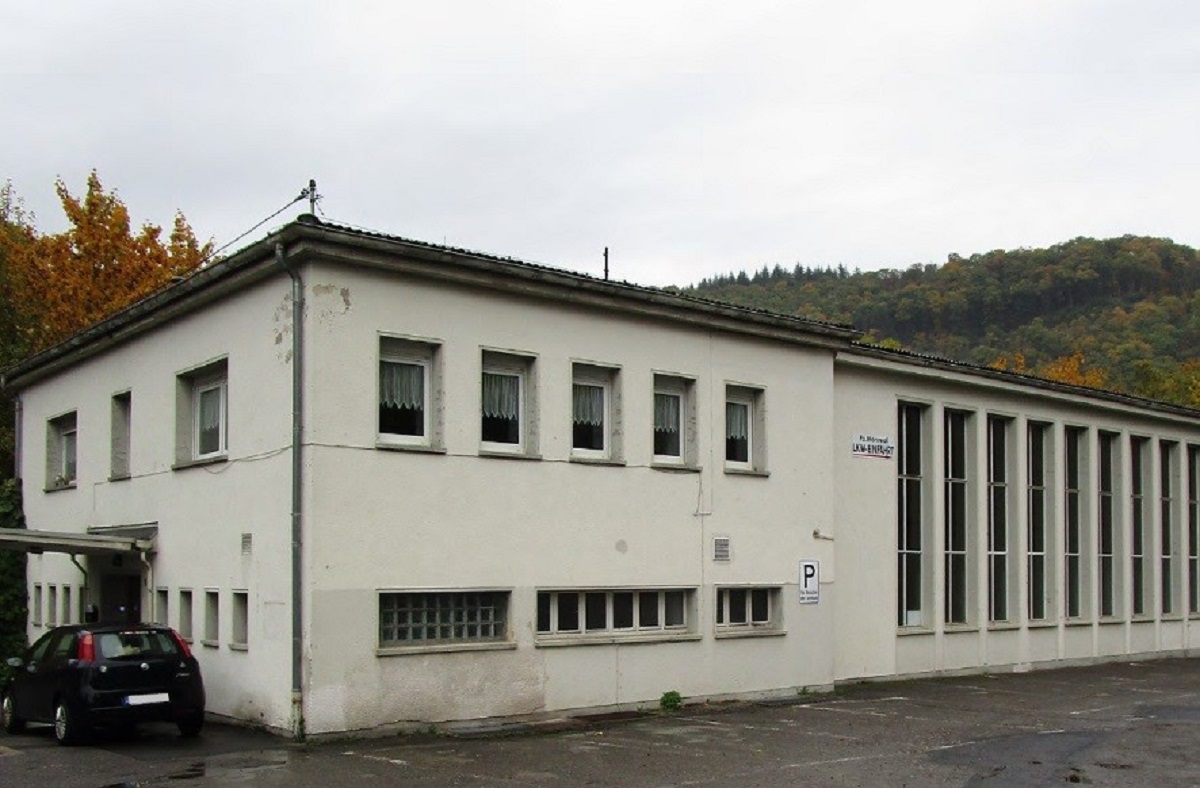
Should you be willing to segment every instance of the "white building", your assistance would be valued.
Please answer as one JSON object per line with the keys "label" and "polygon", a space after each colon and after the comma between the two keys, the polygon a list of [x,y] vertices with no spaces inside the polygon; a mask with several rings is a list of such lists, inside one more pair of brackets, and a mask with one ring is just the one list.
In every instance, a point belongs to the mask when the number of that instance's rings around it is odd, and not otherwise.
{"label": "white building", "polygon": [[653,706],[667,690],[692,698],[784,696],[858,679],[1049,666],[1115,658],[1195,654],[1200,648],[1197,500],[1200,496],[1200,413],[859,344],[850,328],[738,308],[470,252],[355,231],[305,218],[6,372],[4,383],[18,394],[18,455],[30,532],[0,534],[0,546],[29,550],[30,636],[98,604],[105,616],[163,620],[191,639],[205,672],[211,713],[306,734]]}

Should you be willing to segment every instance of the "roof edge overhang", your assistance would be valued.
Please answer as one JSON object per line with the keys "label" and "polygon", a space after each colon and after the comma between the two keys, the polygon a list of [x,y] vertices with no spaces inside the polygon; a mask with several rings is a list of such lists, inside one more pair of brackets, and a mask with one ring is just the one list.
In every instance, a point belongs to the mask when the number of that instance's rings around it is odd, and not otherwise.
{"label": "roof edge overhang", "polygon": [[926,378],[936,375],[955,384],[1004,391],[1017,395],[1046,397],[1064,404],[1188,424],[1200,429],[1200,411],[1173,404],[1119,393],[1062,383],[1003,370],[997,370],[952,360],[856,343],[852,348],[838,352],[835,363],[902,375]]}
{"label": "roof edge overhang", "polygon": [[628,283],[599,279],[586,275],[462,249],[441,246],[324,223],[311,216],[303,216],[225,259],[199,270],[77,334],[13,366],[0,374],[0,387],[14,393],[69,366],[280,271],[275,263],[275,245],[282,244],[286,261],[295,264],[322,261],[375,268],[545,299],[550,299],[734,333],[835,350],[844,348],[864,334],[852,327],[767,312]]}

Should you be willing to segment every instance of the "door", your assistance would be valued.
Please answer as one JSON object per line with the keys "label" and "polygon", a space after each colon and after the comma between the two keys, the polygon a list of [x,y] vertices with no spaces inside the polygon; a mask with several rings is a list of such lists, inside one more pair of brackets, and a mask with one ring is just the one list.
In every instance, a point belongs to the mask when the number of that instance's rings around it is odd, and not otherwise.
{"label": "door", "polygon": [[140,607],[141,603],[141,575],[105,575],[101,581],[100,621],[106,623],[126,624],[139,623],[141,619]]}
{"label": "door", "polygon": [[14,676],[11,688],[14,710],[19,717],[37,721],[49,721],[51,698],[45,697],[50,681],[47,675],[49,666],[48,656],[53,642],[61,639],[61,630],[52,630],[41,637],[27,650],[22,667]]}

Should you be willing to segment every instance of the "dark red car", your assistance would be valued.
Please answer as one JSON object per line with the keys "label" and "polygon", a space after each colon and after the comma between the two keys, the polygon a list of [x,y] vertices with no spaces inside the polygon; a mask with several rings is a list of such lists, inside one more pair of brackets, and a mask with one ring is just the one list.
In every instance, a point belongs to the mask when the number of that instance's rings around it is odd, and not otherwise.
{"label": "dark red car", "polygon": [[183,736],[196,736],[204,722],[205,692],[199,666],[185,641],[170,627],[144,624],[104,625],[85,624],[57,627],[39,638],[22,656],[7,660],[14,673],[2,690],[2,724],[7,733],[20,733],[28,722],[53,723],[55,737],[60,744],[71,744],[81,739],[93,727],[128,726],[147,721],[175,722]]}

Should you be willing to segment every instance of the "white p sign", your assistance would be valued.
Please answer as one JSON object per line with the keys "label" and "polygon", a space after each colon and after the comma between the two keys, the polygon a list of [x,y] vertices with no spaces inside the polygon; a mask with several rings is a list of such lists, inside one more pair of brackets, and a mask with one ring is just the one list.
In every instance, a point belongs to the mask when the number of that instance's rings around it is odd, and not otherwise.
{"label": "white p sign", "polygon": [[820,582],[819,561],[813,560],[800,560],[799,565],[799,604],[818,604],[820,600]]}

